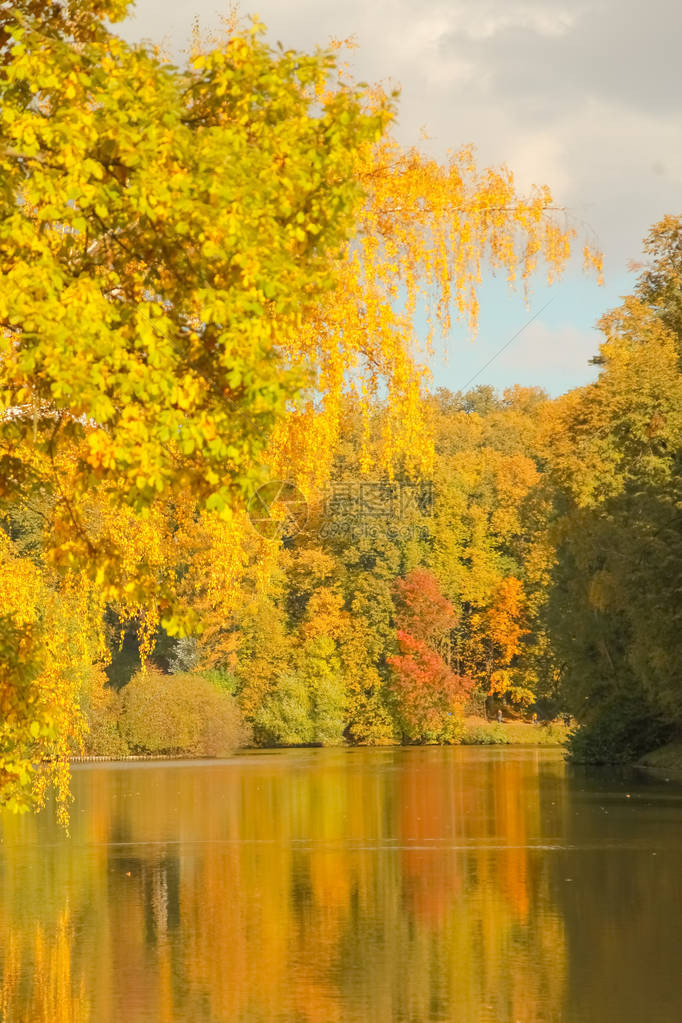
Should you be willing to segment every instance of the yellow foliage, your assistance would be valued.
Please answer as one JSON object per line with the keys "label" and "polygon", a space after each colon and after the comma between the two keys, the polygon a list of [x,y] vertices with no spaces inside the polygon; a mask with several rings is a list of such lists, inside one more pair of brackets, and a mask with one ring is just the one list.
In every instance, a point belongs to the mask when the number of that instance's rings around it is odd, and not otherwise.
{"label": "yellow foliage", "polygon": [[[394,97],[352,84],[333,51],[309,55],[269,49],[256,22],[249,31],[232,24],[225,38],[195,46],[185,67],[175,68],[153,49],[127,44],[104,25],[125,15],[125,0],[75,0],[60,9],[32,3],[3,13],[6,41],[0,93],[0,502],[12,513],[38,503],[44,517],[42,541],[47,563],[63,580],[46,584],[40,571],[27,563],[4,596],[3,685],[8,703],[35,685],[62,709],[33,720],[23,703],[5,725],[4,776],[20,805],[34,748],[64,758],[68,742],[80,736],[74,682],[58,669],[59,611],[66,600],[115,605],[122,619],[139,621],[143,663],[159,622],[173,635],[204,624],[233,655],[230,618],[243,587],[263,588],[278,551],[252,535],[243,501],[269,472],[300,483],[306,495],[326,479],[342,428],[343,400],[350,394],[364,420],[361,470],[370,469],[370,407],[380,394],[388,397],[378,458],[389,476],[402,458],[408,473],[426,469],[432,457],[421,397],[427,378],[422,356],[455,315],[476,327],[482,267],[502,269],[524,287],[542,260],[552,280],[569,257],[573,232],[562,227],[546,187],[521,197],[508,170],[478,169],[467,147],[441,165],[412,149],[404,152],[388,133]],[[423,305],[431,327],[420,345],[414,323]],[[39,729],[29,744],[22,720]],[[28,675],[26,650],[36,663]]]}
{"label": "yellow foliage", "polygon": [[89,670],[93,651],[86,644],[88,608],[81,593],[66,589],[58,592],[48,584],[42,571],[26,558],[16,557],[5,534],[0,529],[0,802],[17,811],[25,811],[35,802],[40,806],[44,801],[47,783],[52,782],[58,791],[60,816],[65,820],[68,791],[68,755],[83,742],[84,724],[78,702],[82,673]]}
{"label": "yellow foliage", "polygon": [[[527,197],[517,194],[509,170],[477,169],[471,147],[463,148],[442,165],[413,149],[405,151],[386,133],[378,143],[358,149],[355,171],[366,195],[353,236],[336,269],[338,286],[325,295],[286,350],[288,358],[315,367],[314,390],[308,402],[290,413],[275,430],[271,454],[276,471],[293,474],[306,489],[325,480],[341,433],[344,395],[349,395],[364,415],[368,442],[370,409],[379,394],[388,393],[387,411],[382,427],[381,466],[391,475],[397,458],[402,455],[413,472],[431,468],[432,450],[420,397],[429,380],[422,356],[432,349],[437,330],[446,336],[454,316],[465,320],[474,334],[478,323],[478,291],[484,266],[505,270],[511,287],[519,280],[526,294],[531,276],[543,260],[550,283],[560,273],[570,254],[574,230],[561,227],[550,191],[540,187]],[[429,325],[426,339],[420,339],[415,316],[424,307]],[[367,442],[362,463],[367,470],[371,461]],[[600,254],[587,249],[595,265],[600,266]]]}

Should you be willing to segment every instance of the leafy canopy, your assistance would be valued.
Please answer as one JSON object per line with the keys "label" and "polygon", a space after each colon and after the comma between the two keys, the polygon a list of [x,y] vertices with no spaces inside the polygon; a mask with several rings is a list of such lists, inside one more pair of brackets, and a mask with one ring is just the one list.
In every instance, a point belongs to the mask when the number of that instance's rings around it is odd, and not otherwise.
{"label": "leafy canopy", "polygon": [[[35,572],[55,595],[75,587],[94,627],[105,603],[117,602],[145,621],[148,638],[162,610],[169,632],[183,628],[177,595],[199,577],[206,606],[214,616],[231,611],[235,581],[248,561],[263,554],[246,535],[243,499],[268,471],[292,476],[306,488],[327,477],[342,429],[344,400],[350,391],[363,418],[360,470],[368,470],[371,402],[381,393],[389,395],[379,457],[390,470],[404,455],[410,471],[429,463],[414,317],[425,302],[433,325],[447,330],[453,312],[476,324],[478,284],[484,262],[527,280],[544,258],[550,277],[562,270],[573,236],[559,225],[548,189],[519,197],[509,171],[477,170],[470,149],[454,154],[444,167],[413,150],[403,152],[387,133],[393,102],[381,91],[356,87],[339,72],[334,53],[272,50],[256,25],[194,50],[185,66],[175,67],[150,47],[122,42],[104,23],[126,15],[124,0],[78,0],[55,6],[23,0],[0,11],[0,510],[11,524],[28,510],[43,523]],[[21,602],[10,601],[4,612],[3,694],[14,701],[16,716],[2,735],[1,763],[30,762],[22,736],[33,719],[22,685]],[[81,734],[76,700],[64,677],[62,738]],[[44,618],[31,625],[36,678],[47,665],[39,656]],[[2,549],[2,571],[11,573],[15,551]],[[330,701],[329,721],[339,719]]]}
{"label": "leafy canopy", "polygon": [[[362,191],[354,173],[358,150],[379,138],[388,117],[388,104],[364,103],[361,91],[337,80],[333,55],[271,51],[256,30],[238,31],[177,69],[145,46],[130,46],[107,30],[102,19],[123,17],[128,4],[81,2],[56,7],[26,3],[3,5],[0,33],[0,507],[10,537],[27,509],[42,523],[36,563],[17,566],[12,542],[0,547],[0,578],[5,579],[1,609],[0,782],[3,797],[23,809],[32,780],[32,763],[42,755],[64,762],[70,744],[82,735],[73,662],[60,637],[71,624],[96,625],[106,601],[122,601],[154,623],[158,600],[173,608],[177,536],[202,511],[226,514],[258,477],[272,427],[306,379],[305,368],[288,357],[307,311],[334,282],[333,263],[351,230]],[[75,588],[87,614],[67,614],[63,593]],[[54,577],[49,564],[67,571]]]}
{"label": "leafy canopy", "polygon": [[[67,30],[16,12],[10,57],[0,79],[2,118],[0,217],[0,394],[6,411],[0,422],[5,497],[15,501],[46,485],[58,493],[53,471],[55,454],[66,445],[72,456],[67,494],[56,497],[52,541],[73,560],[93,560],[82,508],[91,488],[105,482],[117,501],[142,510],[171,488],[188,487],[198,502],[221,511],[250,486],[274,422],[305,377],[281,357],[300,329],[302,314],[333,281],[330,259],[348,235],[360,191],[353,172],[356,150],[380,135],[387,113],[363,114],[358,90],[339,84],[328,87],[334,59],[328,54],[273,53],[255,30],[235,34],[209,52],[196,53],[186,67],[178,70],[144,47],[127,45],[96,22],[91,33],[76,43]],[[91,20],[104,6],[90,5]]]}

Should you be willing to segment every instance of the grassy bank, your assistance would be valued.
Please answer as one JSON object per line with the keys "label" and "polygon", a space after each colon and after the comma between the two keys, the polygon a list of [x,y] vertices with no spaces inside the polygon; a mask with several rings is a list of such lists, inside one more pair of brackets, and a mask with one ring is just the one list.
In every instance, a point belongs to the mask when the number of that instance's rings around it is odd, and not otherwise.
{"label": "grassy bank", "polygon": [[678,739],[646,754],[637,761],[637,766],[644,767],[658,771],[682,780],[682,739]]}
{"label": "grassy bank", "polygon": [[568,730],[564,725],[557,722],[535,725],[521,721],[493,722],[477,717],[466,717],[465,722],[465,732],[461,742],[466,745],[491,745],[495,744],[512,745],[542,745],[561,746],[565,741]]}

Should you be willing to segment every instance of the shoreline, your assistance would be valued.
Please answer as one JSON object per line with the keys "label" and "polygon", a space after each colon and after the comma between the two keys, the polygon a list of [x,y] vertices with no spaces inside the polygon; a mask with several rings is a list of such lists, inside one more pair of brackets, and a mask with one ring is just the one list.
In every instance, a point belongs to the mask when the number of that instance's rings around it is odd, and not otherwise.
{"label": "shoreline", "polygon": [[658,777],[665,776],[665,780],[682,781],[682,739],[667,744],[644,755],[635,762],[634,766]]}
{"label": "shoreline", "polygon": [[[421,748],[494,745],[511,746],[526,746],[542,748],[553,747],[562,748],[567,729],[561,725],[535,725],[525,722],[508,722],[498,723],[476,718],[468,718],[465,723],[465,731],[459,742],[450,744],[427,743],[407,744],[401,742],[376,744],[345,744],[337,746],[306,745],[284,746],[242,746],[225,755],[230,757],[243,753],[272,750],[331,749],[361,749],[370,748],[383,749],[404,747],[412,749]],[[160,753],[156,754],[135,754],[120,756],[89,754],[70,757],[69,764],[146,762],[159,761],[185,761],[190,762],[225,759],[223,757],[195,756],[184,754]]]}

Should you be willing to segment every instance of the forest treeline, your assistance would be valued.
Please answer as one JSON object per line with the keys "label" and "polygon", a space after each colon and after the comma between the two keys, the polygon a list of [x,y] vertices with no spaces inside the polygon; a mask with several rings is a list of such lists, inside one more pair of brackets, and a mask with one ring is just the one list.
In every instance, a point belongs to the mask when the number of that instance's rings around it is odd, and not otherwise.
{"label": "forest treeline", "polygon": [[[453,742],[462,737],[464,712],[548,718],[567,712],[580,723],[571,745],[574,758],[610,762],[630,760],[674,736],[682,724],[681,678],[679,673],[682,558],[680,459],[682,435],[682,219],[669,217],[653,228],[644,244],[649,257],[632,295],[599,322],[604,340],[595,359],[600,371],[595,382],[552,400],[538,388],[513,387],[500,394],[484,385],[462,395],[440,390],[422,402],[436,450],[431,474],[420,480],[398,471],[393,481],[379,480],[362,470],[363,421],[350,405],[344,410],[344,429],[328,486],[308,508],[305,523],[292,497],[271,517],[278,556],[266,586],[257,584],[257,561],[243,577],[241,597],[230,621],[212,611],[208,585],[194,606],[204,627],[201,635],[160,644],[150,658],[170,673],[192,672],[232,694],[256,742],[268,744],[314,743]],[[378,402],[372,413],[370,439],[380,437],[385,410]]]}
{"label": "forest treeline", "polygon": [[[597,381],[552,400],[538,388],[513,387],[500,394],[485,385],[460,395],[442,389],[421,400],[436,452],[428,479],[397,470],[392,481],[362,470],[368,444],[362,417],[350,403],[343,411],[344,427],[328,484],[308,501],[290,486],[268,483],[250,507],[252,522],[232,614],[226,616],[213,591],[225,552],[208,543],[186,599],[201,625],[198,635],[169,638],[160,627],[140,652],[139,620],[124,624],[109,610],[109,660],[88,675],[81,693],[92,730],[85,743],[92,753],[115,755],[134,752],[215,754],[246,740],[267,745],[460,741],[466,713],[550,719],[568,713],[580,723],[571,745],[576,758],[611,762],[631,759],[674,736],[682,717],[677,663],[682,559],[679,480],[682,403],[680,291],[682,220],[670,217],[654,227],[645,244],[651,259],[624,305],[602,318]],[[369,457],[388,411],[377,401],[369,422]],[[30,549],[30,528],[14,518],[13,543]],[[264,578],[260,546],[264,533],[272,561]],[[193,576],[180,549],[178,569]]]}
{"label": "forest treeline", "polygon": [[[17,811],[42,802],[52,782],[65,818],[69,756],[79,748],[161,749],[160,714],[168,720],[166,752],[220,751],[250,735],[259,743],[457,742],[465,707],[549,716],[564,710],[583,724],[574,744],[577,756],[627,757],[667,736],[678,724],[677,633],[680,221],[668,217],[649,236],[650,265],[622,308],[604,317],[599,381],[553,401],[534,389],[429,394],[425,354],[459,317],[475,332],[483,268],[493,269],[527,291],[538,270],[554,281],[570,259],[576,238],[546,186],[521,196],[508,169],[480,168],[469,146],[440,162],[399,145],[391,133],[398,95],[352,81],[334,46],[307,55],[266,44],[263,25],[228,24],[222,37],[194,43],[178,67],[151,45],[126,43],[111,28],[127,14],[127,0],[72,0],[56,6],[22,0],[0,10],[0,798]],[[585,243],[584,267],[599,274],[602,257]]]}

